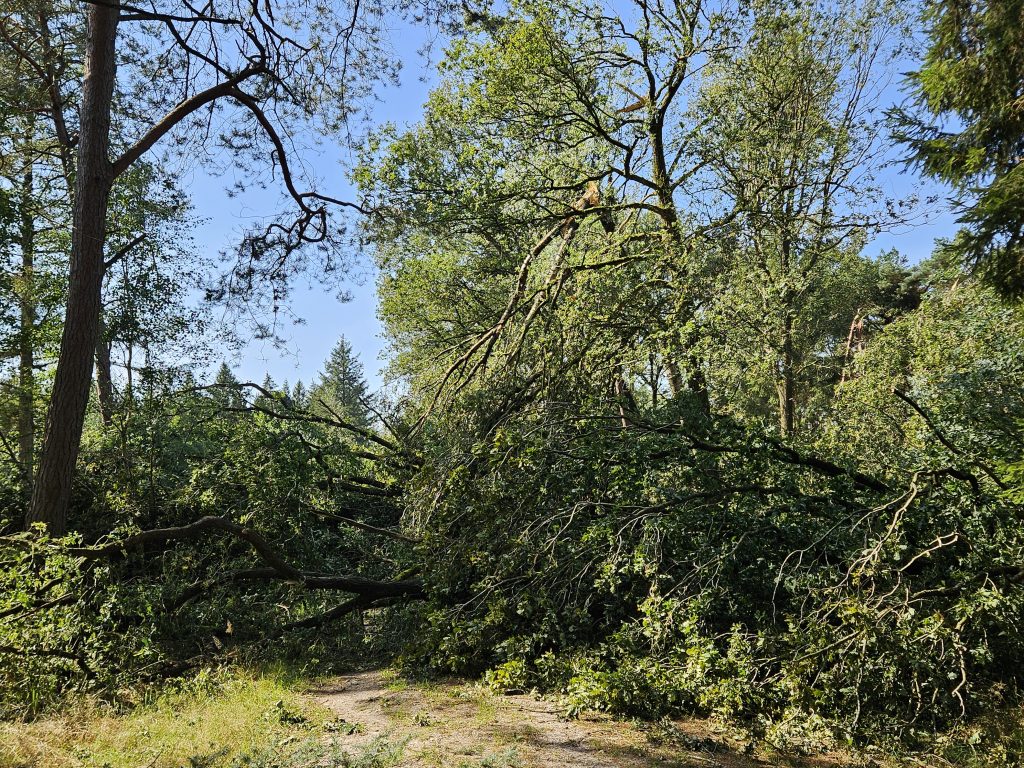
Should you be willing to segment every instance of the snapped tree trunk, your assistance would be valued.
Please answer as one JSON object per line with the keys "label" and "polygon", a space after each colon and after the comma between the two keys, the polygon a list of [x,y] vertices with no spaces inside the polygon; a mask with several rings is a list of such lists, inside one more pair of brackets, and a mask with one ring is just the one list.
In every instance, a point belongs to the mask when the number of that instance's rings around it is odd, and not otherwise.
{"label": "snapped tree trunk", "polygon": [[27,524],[42,522],[52,534],[65,533],[73,477],[90,390],[100,311],[107,210],[114,173],[109,154],[111,104],[116,77],[115,43],[120,10],[115,1],[109,5],[91,4],[87,7],[87,37],[81,100],[77,171],[74,194],[73,223],[67,306],[58,360],[30,508],[26,517]]}
{"label": "snapped tree trunk", "polygon": [[34,281],[35,220],[34,201],[34,175],[30,144],[33,131],[31,126],[26,132],[25,170],[22,179],[22,186],[19,206],[20,230],[21,269],[19,291],[20,318],[19,335],[18,412],[18,459],[23,480],[23,490],[26,496],[30,496],[34,466],[34,439],[35,435],[34,402],[35,381],[34,376],[34,350],[36,315]]}

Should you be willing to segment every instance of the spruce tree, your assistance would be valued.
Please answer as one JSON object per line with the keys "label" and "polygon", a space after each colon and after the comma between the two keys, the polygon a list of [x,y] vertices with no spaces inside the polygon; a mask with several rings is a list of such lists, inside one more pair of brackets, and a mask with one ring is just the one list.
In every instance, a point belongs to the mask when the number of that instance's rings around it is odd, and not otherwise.
{"label": "spruce tree", "polygon": [[226,362],[222,362],[214,380],[215,389],[213,397],[222,407],[239,407],[242,401],[239,382]]}
{"label": "spruce tree", "polygon": [[369,398],[367,385],[365,381],[363,367],[348,340],[343,335],[333,349],[318,382],[312,392],[312,401],[319,401],[338,415],[361,427],[367,427],[372,420],[368,406]]}
{"label": "spruce tree", "polygon": [[963,228],[948,248],[973,267],[1005,298],[1024,298],[1024,174],[1020,161],[1024,153],[1024,88],[1021,74],[1024,69],[1024,0],[966,3],[961,0],[934,0],[927,5],[923,16],[928,29],[928,47],[919,70],[908,75],[911,94],[917,101],[913,108],[892,111],[897,137],[914,151],[911,160],[929,176],[951,185],[956,190]]}

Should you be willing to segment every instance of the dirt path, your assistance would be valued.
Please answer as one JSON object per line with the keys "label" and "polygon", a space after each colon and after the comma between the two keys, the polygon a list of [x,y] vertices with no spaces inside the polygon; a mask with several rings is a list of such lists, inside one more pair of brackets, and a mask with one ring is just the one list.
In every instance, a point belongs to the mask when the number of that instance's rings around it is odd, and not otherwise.
{"label": "dirt path", "polygon": [[805,759],[741,754],[744,746],[710,730],[706,722],[679,722],[653,735],[627,723],[603,719],[565,720],[553,702],[527,695],[499,696],[479,687],[462,683],[413,685],[379,672],[365,672],[336,679],[312,692],[315,699],[338,715],[336,730],[344,735],[345,747],[364,754],[393,751],[392,757],[376,763],[411,768],[644,768],[662,767],[753,768],[764,766],[801,766],[807,768],[871,765],[824,757]]}

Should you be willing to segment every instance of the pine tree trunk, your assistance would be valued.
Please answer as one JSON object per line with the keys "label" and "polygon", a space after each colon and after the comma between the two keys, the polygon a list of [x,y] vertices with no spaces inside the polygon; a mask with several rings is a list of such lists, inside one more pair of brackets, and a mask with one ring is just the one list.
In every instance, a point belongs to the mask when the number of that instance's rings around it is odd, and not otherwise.
{"label": "pine tree trunk", "polygon": [[86,45],[78,143],[78,160],[75,186],[68,300],[60,349],[31,504],[26,519],[27,524],[43,522],[51,533],[59,535],[65,532],[73,477],[89,397],[100,310],[107,209],[114,171],[108,155],[111,105],[116,76],[115,43],[120,10],[115,2],[110,5],[89,4],[87,8],[88,37]]}

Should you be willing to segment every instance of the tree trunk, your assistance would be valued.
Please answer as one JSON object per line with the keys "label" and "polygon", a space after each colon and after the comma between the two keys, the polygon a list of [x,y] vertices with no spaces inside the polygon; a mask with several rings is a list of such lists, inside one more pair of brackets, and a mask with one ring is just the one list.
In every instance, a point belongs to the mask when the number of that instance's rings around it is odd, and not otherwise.
{"label": "tree trunk", "polygon": [[[684,269],[684,255],[686,251],[683,239],[680,220],[674,196],[674,186],[671,182],[664,135],[665,123],[665,108],[657,109],[648,124],[648,134],[651,144],[652,166],[652,178],[660,206],[658,214],[665,226],[669,251],[676,269]],[[689,367],[687,385],[706,414],[710,412],[710,400],[705,376],[701,367],[701,361],[693,351],[699,340],[699,332],[696,327],[697,311],[692,299],[686,298],[683,321],[693,323],[684,340],[684,353]],[[674,83],[667,86],[675,92],[687,77],[688,62],[681,58],[673,75]],[[657,94],[651,93],[649,97],[653,103]]]}
{"label": "tree trunk", "polygon": [[621,426],[625,429],[633,426],[633,422],[630,414],[634,414],[637,410],[635,400],[628,384],[624,379],[621,366],[617,366],[614,373],[612,385],[612,393],[619,413]]}
{"label": "tree trunk", "polygon": [[20,230],[21,270],[19,292],[20,315],[19,344],[18,405],[18,459],[23,479],[23,487],[26,497],[30,497],[34,465],[34,438],[35,434],[34,403],[35,382],[34,377],[34,348],[36,315],[34,283],[34,251],[35,241],[34,180],[33,161],[29,145],[33,132],[31,126],[26,132],[25,170],[23,175],[20,205]]}
{"label": "tree trunk", "polygon": [[114,405],[114,394],[111,370],[111,349],[109,341],[105,337],[105,329],[101,312],[98,321],[97,339],[95,350],[95,359],[96,381],[99,409],[104,426],[108,427],[112,424]]}
{"label": "tree trunk", "polygon": [[73,477],[89,395],[100,312],[107,210],[114,169],[108,156],[112,97],[116,79],[115,43],[120,10],[116,1],[110,5],[89,4],[87,8],[88,35],[85,53],[78,145],[77,174],[75,184],[68,298],[65,321],[32,500],[26,519],[27,524],[43,522],[51,533],[58,535],[65,533]]}
{"label": "tree trunk", "polygon": [[677,397],[682,393],[685,386],[684,380],[678,363],[672,359],[668,359],[665,364],[668,374],[669,391],[673,399]]}
{"label": "tree trunk", "polygon": [[[691,353],[689,356],[689,362],[690,368],[688,380],[688,386],[704,414],[710,414],[710,400],[706,378],[702,369],[700,360],[696,354]],[[689,348],[692,350],[693,346],[697,343],[696,334],[690,336]]]}

